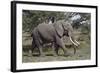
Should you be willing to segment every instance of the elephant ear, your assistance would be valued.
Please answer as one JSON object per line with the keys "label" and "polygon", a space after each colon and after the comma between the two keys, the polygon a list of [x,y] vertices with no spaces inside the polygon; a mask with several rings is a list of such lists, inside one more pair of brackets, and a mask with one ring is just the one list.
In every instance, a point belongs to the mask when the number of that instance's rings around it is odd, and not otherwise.
{"label": "elephant ear", "polygon": [[55,29],[56,31],[58,36],[62,37],[64,32],[64,28],[63,30],[62,24],[57,24],[55,25]]}

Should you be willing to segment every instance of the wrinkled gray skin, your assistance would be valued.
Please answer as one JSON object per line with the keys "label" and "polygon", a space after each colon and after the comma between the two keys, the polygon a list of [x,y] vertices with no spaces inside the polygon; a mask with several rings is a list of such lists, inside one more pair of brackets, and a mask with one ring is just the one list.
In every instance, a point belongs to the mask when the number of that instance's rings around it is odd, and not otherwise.
{"label": "wrinkled gray skin", "polygon": [[68,56],[68,54],[69,56],[68,51],[65,47],[65,45],[62,39],[62,38],[64,35],[71,38],[72,43],[77,46],[79,46],[75,43],[73,35],[73,29],[71,25],[70,23],[69,25],[69,23],[62,20],[58,21],[54,23],[49,25],[50,24],[44,24],[46,23],[40,24],[36,27],[34,29],[32,33],[32,39],[33,37],[32,46],[33,47],[32,50],[35,48],[38,48],[40,55],[40,56],[44,56],[44,54],[42,50],[43,49],[43,45],[47,43],[52,43],[53,45],[52,49],[54,56],[57,56],[58,50],[58,48],[62,48],[64,52],[64,56]]}

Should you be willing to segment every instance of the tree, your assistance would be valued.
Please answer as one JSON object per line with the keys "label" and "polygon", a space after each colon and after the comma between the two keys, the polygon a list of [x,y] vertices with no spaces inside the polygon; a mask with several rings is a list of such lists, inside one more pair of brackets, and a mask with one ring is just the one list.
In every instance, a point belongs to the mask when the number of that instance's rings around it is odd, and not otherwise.
{"label": "tree", "polygon": [[46,22],[46,19],[47,21],[48,17],[52,17],[52,16],[56,18],[56,20],[60,20],[65,18],[64,12],[60,12],[50,11],[42,11],[28,10],[23,10],[22,14],[23,12],[23,22],[22,20],[23,27],[23,31],[27,32],[31,32],[33,28],[37,26],[37,25],[41,23]]}

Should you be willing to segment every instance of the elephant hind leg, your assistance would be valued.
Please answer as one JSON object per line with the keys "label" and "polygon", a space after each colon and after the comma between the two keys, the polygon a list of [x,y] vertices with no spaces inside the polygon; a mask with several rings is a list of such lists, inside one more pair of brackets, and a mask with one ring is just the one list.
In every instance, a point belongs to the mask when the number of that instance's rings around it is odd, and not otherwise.
{"label": "elephant hind leg", "polygon": [[35,40],[36,45],[39,51],[40,56],[45,56],[43,52],[43,49],[41,43],[37,40]]}
{"label": "elephant hind leg", "polygon": [[36,46],[39,51],[39,55],[42,56],[44,56],[43,50],[41,49],[43,49],[42,46],[42,40],[41,40],[39,35],[37,31],[35,34],[34,32],[34,42]]}

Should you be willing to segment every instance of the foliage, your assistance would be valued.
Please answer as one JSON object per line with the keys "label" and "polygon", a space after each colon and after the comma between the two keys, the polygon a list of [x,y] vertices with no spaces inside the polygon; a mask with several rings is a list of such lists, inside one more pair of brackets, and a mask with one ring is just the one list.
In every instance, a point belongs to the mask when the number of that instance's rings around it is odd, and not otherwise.
{"label": "foliage", "polygon": [[39,11],[27,10],[23,10],[23,19],[22,17],[23,21],[23,30],[29,32],[31,32],[34,27],[41,23],[45,22],[48,18],[49,17],[50,17],[54,16],[56,19],[57,20],[64,19],[65,17],[64,12],[60,12],[48,11]]}
{"label": "foliage", "polygon": [[[89,21],[90,21],[91,17],[90,13],[74,13],[74,15],[72,15],[71,19],[72,17],[72,26],[77,29],[81,27],[79,26],[83,26],[84,28],[84,25],[88,23],[90,26],[90,22],[86,22]],[[89,26],[87,25],[86,25],[87,27]],[[73,18],[74,18],[74,19],[73,20]],[[75,18],[76,18],[76,19],[75,20]]]}

